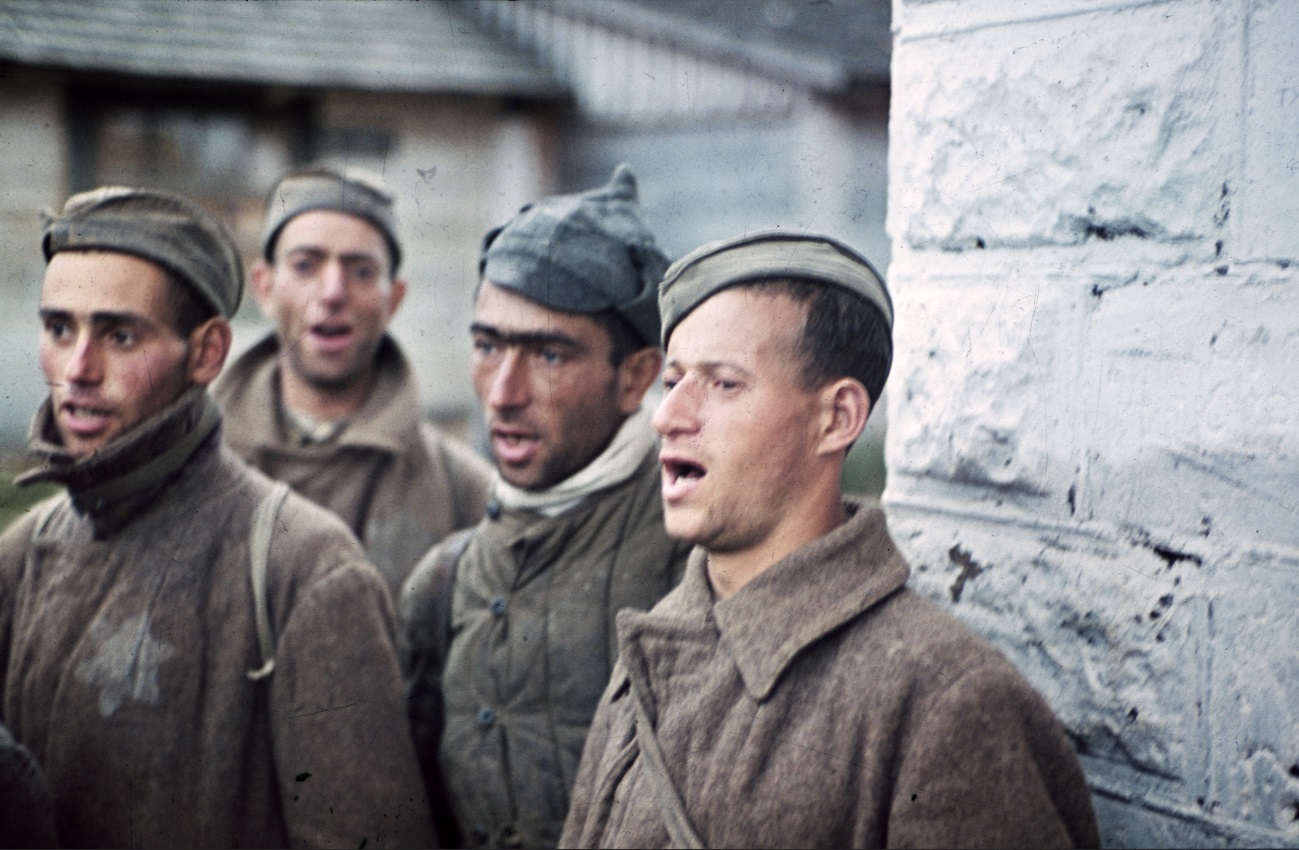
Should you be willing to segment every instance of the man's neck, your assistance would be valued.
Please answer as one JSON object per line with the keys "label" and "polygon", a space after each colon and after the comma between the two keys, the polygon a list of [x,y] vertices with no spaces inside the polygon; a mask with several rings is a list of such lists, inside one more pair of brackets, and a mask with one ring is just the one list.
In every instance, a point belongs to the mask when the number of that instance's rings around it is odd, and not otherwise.
{"label": "man's neck", "polygon": [[729,598],[789,554],[825,535],[846,521],[847,515],[836,480],[834,488],[824,488],[817,497],[803,500],[797,510],[783,517],[758,544],[743,550],[727,552],[708,552],[707,573],[713,589],[719,599]]}
{"label": "man's neck", "polygon": [[316,420],[332,422],[350,418],[363,407],[375,381],[375,373],[372,369],[368,374],[344,387],[324,389],[307,382],[282,363],[279,373],[279,382],[282,402],[288,409]]}

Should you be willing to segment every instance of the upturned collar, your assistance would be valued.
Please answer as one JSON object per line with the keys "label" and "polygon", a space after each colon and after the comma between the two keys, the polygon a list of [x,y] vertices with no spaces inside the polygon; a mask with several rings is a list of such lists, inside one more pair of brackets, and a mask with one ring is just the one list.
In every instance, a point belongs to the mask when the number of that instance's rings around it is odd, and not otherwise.
{"label": "upturned collar", "polygon": [[377,450],[398,455],[419,444],[422,418],[417,385],[412,368],[401,349],[390,335],[383,336],[376,354],[375,383],[361,409],[350,417],[347,425],[328,444],[300,446],[292,437],[282,417],[279,381],[282,353],[276,334],[272,330],[231,365],[215,386],[215,395],[226,412],[225,440],[239,454],[247,458],[255,452],[268,450],[308,456],[315,454],[325,458],[341,447]]}
{"label": "upturned collar", "polygon": [[191,388],[174,403],[90,455],[76,457],[64,447],[57,430],[50,398],[40,406],[31,426],[28,450],[38,463],[14,479],[17,485],[24,486],[41,482],[56,482],[67,487],[74,509],[92,519],[97,537],[125,525],[172,481],[200,447],[220,428],[221,411],[204,387]]}
{"label": "upturned collar", "polygon": [[616,621],[629,676],[645,675],[644,644],[681,639],[708,641],[719,639],[733,659],[750,697],[760,701],[769,696],[784,672],[806,648],[878,605],[903,587],[911,572],[888,533],[883,511],[876,505],[845,498],[849,519],[831,532],[786,556],[725,600],[716,600],[708,577],[706,551],[697,547],[691,554],[681,584],[651,612],[623,611]]}

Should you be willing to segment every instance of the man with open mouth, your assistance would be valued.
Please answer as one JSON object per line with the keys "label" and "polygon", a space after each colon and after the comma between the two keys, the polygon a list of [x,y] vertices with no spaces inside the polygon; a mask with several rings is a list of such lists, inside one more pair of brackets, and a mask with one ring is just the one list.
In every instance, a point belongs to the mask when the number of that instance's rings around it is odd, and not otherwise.
{"label": "man with open mouth", "polygon": [[0,537],[0,719],[47,773],[59,843],[76,847],[177,846],[373,846],[429,842],[433,833],[406,722],[394,637],[394,612],[382,580],[338,518],[246,465],[221,443],[222,412],[206,389],[225,363],[243,283],[243,264],[231,237],[208,213],[182,197],[149,190],[106,188],[75,195],[45,222],[42,247],[48,262],[41,291],[39,360],[51,393],[33,420],[30,449],[37,463],[17,483],[58,482],[67,492],[42,502]]}
{"label": "man with open mouth", "polygon": [[227,415],[226,440],[239,456],[340,516],[359,538],[370,560],[383,574],[395,601],[400,584],[425,552],[452,531],[477,522],[486,503],[490,466],[469,448],[447,437],[424,419],[412,367],[387,329],[406,294],[407,284],[398,274],[402,254],[392,197],[378,176],[359,170],[318,166],[289,174],[273,189],[266,208],[261,259],[252,267],[251,282],[257,302],[276,328],[231,365],[214,390]]}
{"label": "man with open mouth", "polygon": [[678,580],[688,547],[668,539],[662,524],[656,438],[640,405],[661,367],[656,285],[668,262],[639,218],[636,182],[627,166],[619,166],[608,185],[582,194],[552,197],[530,205],[484,239],[473,323],[473,378],[489,429],[497,473],[486,518],[471,532],[450,537],[422,562],[403,591],[401,612],[413,729],[431,789],[445,779],[446,809],[435,812],[447,846],[553,847],[558,838],[588,723],[614,662],[613,620],[618,609],[651,607]]}
{"label": "man with open mouth", "polygon": [[667,532],[696,546],[680,584],[650,612],[625,611],[616,618],[620,658],[592,725],[561,844],[570,847],[792,847],[1096,846],[1098,836],[1087,787],[1069,739],[1049,709],[1005,657],[947,613],[905,588],[909,568],[893,545],[880,506],[841,495],[839,481],[845,457],[879,398],[891,365],[893,307],[882,280],[866,260],[837,239],[770,230],[701,247],[672,265],[659,288],[666,356],[663,397],[652,420],[663,441],[660,456]]}

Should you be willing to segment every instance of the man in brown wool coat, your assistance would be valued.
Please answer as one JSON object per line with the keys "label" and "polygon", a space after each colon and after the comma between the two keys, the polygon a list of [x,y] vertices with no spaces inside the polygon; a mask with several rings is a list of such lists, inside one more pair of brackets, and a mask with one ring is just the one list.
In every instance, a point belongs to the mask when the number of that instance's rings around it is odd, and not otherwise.
{"label": "man in brown wool coat", "polygon": [[30,448],[37,462],[18,482],[55,481],[67,492],[44,502],[0,537],[0,719],[46,771],[59,841],[65,846],[375,846],[428,843],[433,834],[407,724],[394,640],[394,611],[381,579],[339,519],[248,467],[221,444],[221,412],[206,390],[225,362],[243,282],[242,264],[231,238],[213,218],[184,198],[155,191],[109,188],[76,195],[44,224],[43,249],[48,262],[41,293],[40,362],[51,392],[33,421]]}
{"label": "man in brown wool coat", "polygon": [[773,231],[704,246],[672,265],[661,285],[666,393],[652,420],[663,441],[660,455],[665,522],[670,535],[697,544],[680,585],[649,612],[618,615],[619,661],[590,730],[561,844],[580,847],[911,846],[1088,846],[1099,842],[1089,794],[1071,744],[1048,707],[1002,655],[947,614],[904,587],[909,569],[893,545],[879,506],[841,497],[838,481],[844,458],[880,394],[891,362],[892,305],[880,277],[855,251],[829,238]]}
{"label": "man in brown wool coat", "polygon": [[400,585],[422,555],[451,532],[475,523],[483,516],[491,470],[488,462],[423,419],[414,370],[387,329],[405,297],[407,284],[398,273],[402,254],[392,197],[377,176],[364,171],[316,166],[286,175],[270,194],[264,223],[261,258],[251,268],[253,294],[276,328],[231,365],[213,390],[226,415],[226,442],[241,458],[341,517],[361,542],[368,558],[383,575],[395,602]]}

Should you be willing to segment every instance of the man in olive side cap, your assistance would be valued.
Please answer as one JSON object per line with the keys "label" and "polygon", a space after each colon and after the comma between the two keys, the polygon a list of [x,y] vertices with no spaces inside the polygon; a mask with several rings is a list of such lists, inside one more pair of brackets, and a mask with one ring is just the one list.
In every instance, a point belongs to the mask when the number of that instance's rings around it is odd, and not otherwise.
{"label": "man in olive side cap", "polygon": [[666,350],[665,395],[652,418],[661,438],[662,493],[667,532],[696,546],[679,586],[648,613],[627,611],[616,619],[621,655],[590,731],[562,841],[564,846],[683,847],[814,846],[818,847],[1093,846],[1099,841],[1088,790],[1070,742],[1047,706],[1003,656],[948,614],[905,588],[909,568],[893,545],[880,506],[843,497],[838,486],[844,458],[880,395],[891,364],[893,307],[880,277],[861,255],[830,237],[772,231],[701,247],[669,268],[660,290]]}
{"label": "man in olive side cap", "polygon": [[[471,846],[555,846],[586,730],[615,658],[613,618],[622,607],[649,608],[678,580],[688,547],[673,543],[664,532],[656,461],[657,443],[640,403],[661,368],[655,288],[667,262],[638,216],[634,177],[621,165],[607,186],[582,194],[552,197],[529,206],[484,239],[473,325],[473,377],[490,433],[498,471],[487,516],[473,531],[449,538],[416,568],[402,595],[403,660],[409,679],[413,727],[443,840]],[[447,812],[438,810],[440,776],[445,778]]]}
{"label": "man in olive side cap", "polygon": [[48,262],[40,298],[40,362],[51,392],[33,421],[30,448],[37,462],[18,482],[57,481],[68,491],[42,503],[0,536],[0,720],[45,768],[60,842],[66,846],[339,846],[421,844],[432,838],[431,821],[408,731],[394,638],[395,614],[382,580],[339,519],[248,467],[221,444],[221,413],[206,388],[222,368],[232,338],[228,321],[243,292],[242,264],[231,238],[212,217],[184,198],[156,191],[108,188],[76,195],[44,224],[43,250]]}
{"label": "man in olive side cap", "polygon": [[490,480],[490,465],[467,447],[446,437],[422,418],[415,378],[408,361],[387,329],[404,297],[407,284],[398,274],[401,252],[391,198],[378,177],[361,171],[316,167],[286,175],[274,189],[266,209],[262,258],[252,267],[252,288],[261,308],[277,327],[231,366],[213,391],[227,414],[226,442],[245,460],[343,518],[361,542],[369,559],[382,573],[393,596],[421,556],[453,530],[471,525],[481,519]]}

